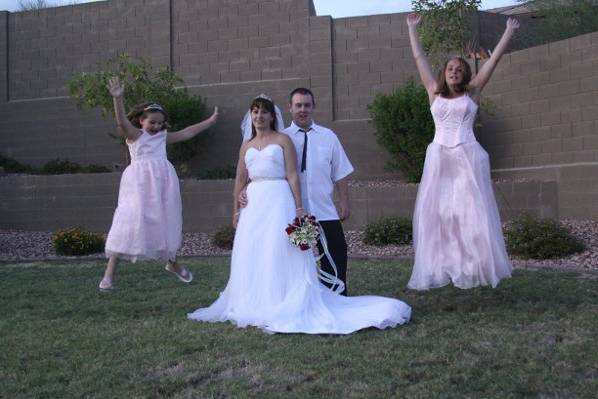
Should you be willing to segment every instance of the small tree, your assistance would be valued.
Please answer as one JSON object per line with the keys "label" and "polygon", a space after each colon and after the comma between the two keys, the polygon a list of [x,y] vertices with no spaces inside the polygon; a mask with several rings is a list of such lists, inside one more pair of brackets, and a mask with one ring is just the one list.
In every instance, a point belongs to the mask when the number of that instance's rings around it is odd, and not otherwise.
{"label": "small tree", "polygon": [[401,170],[410,182],[419,182],[423,172],[423,167],[427,145],[433,139],[434,131],[433,120],[429,108],[429,100],[425,89],[420,85],[416,85],[413,80],[409,80],[404,86],[389,95],[378,94],[368,108],[376,130],[375,135],[378,143],[386,149],[391,156],[386,167],[391,170]]}
{"label": "small tree", "polygon": [[28,11],[33,10],[44,9],[50,7],[50,6],[46,0],[19,0],[18,3],[18,10],[21,11]]}
{"label": "small tree", "polygon": [[69,4],[73,5],[78,3],[78,1],[72,0],[68,2],[58,2],[57,4],[48,2],[47,0],[18,0],[18,11],[28,11],[44,9],[53,7],[65,4]]}
{"label": "small tree", "polygon": [[526,5],[534,15],[535,23],[531,24],[527,30],[528,34],[528,41],[534,45],[556,41],[583,34],[593,32],[598,30],[598,2],[595,0],[531,0],[526,2]]}
{"label": "small tree", "polygon": [[470,45],[473,41],[471,36],[470,23],[471,16],[478,10],[482,0],[412,0],[412,6],[414,11],[422,15],[420,34],[423,48],[428,54],[431,64],[437,69],[450,52],[458,51],[462,57],[468,52]]}
{"label": "small tree", "polygon": [[[125,85],[124,103],[126,109],[130,109],[136,104],[149,101],[159,102],[170,116],[170,129],[178,130],[202,120],[206,113],[205,101],[202,97],[190,95],[186,89],[180,87],[183,83],[182,79],[169,69],[161,69],[155,72],[149,63],[142,59],[134,61],[126,53],[109,60],[105,68],[93,73],[83,73],[72,78],[69,82],[69,93],[78,106],[85,108],[99,108],[103,116],[113,115],[113,100],[106,86],[110,77],[116,74]],[[168,146],[168,156],[179,172],[185,174],[188,169],[187,162],[197,154],[202,144],[202,134],[189,141]]]}

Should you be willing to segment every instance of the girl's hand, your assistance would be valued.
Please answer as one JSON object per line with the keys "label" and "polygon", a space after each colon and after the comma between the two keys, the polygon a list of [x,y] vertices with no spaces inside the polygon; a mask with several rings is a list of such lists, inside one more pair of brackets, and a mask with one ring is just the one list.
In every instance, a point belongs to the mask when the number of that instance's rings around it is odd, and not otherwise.
{"label": "girl's hand", "polygon": [[109,91],[112,96],[116,98],[118,97],[122,97],[124,93],[124,84],[122,84],[117,76],[114,76],[110,78],[110,79],[107,86]]}
{"label": "girl's hand", "polygon": [[216,123],[219,115],[218,106],[215,106],[214,109],[213,114],[208,118],[208,122],[212,125]]}
{"label": "girl's hand", "polygon": [[296,211],[296,217],[300,219],[308,214],[307,213],[303,208],[297,208]]}
{"label": "girl's hand", "polygon": [[410,13],[407,17],[407,23],[408,27],[417,27],[421,22],[421,16],[415,13]]}
{"label": "girl's hand", "polygon": [[516,31],[520,26],[520,22],[515,18],[511,17],[509,17],[506,23],[506,29],[512,32]]}

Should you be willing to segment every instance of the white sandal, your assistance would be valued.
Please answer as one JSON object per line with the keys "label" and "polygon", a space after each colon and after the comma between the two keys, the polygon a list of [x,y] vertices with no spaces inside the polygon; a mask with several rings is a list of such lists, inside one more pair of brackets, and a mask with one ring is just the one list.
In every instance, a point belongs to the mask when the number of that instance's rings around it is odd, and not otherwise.
{"label": "white sandal", "polygon": [[176,275],[177,278],[181,281],[186,283],[190,283],[193,279],[193,276],[191,272],[183,266],[179,266],[179,270],[178,272],[171,269],[170,270],[169,264],[166,264],[165,269],[167,271]]}
{"label": "white sandal", "polygon": [[103,277],[99,284],[99,289],[102,291],[106,291],[114,289],[111,281],[104,278]]}

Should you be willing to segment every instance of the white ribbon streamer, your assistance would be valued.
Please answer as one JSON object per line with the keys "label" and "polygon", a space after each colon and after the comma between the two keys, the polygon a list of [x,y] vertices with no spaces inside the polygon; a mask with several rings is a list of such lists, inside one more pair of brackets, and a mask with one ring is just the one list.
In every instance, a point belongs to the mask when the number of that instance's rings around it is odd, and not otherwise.
{"label": "white ribbon streamer", "polygon": [[319,255],[316,259],[318,261],[322,259],[325,255],[328,260],[334,272],[334,275],[322,270],[320,266],[317,267],[318,271],[318,278],[323,282],[331,284],[329,288],[333,293],[338,294],[342,293],[345,289],[345,285],[343,281],[338,278],[338,272],[337,267],[329,251],[327,242],[324,230],[319,222],[318,223],[319,231],[319,239],[323,249],[324,253]]}

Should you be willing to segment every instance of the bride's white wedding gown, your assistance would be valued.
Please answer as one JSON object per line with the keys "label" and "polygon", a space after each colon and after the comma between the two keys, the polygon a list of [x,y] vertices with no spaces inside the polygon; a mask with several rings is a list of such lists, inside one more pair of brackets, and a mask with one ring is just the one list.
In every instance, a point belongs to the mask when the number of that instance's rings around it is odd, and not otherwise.
{"label": "bride's white wedding gown", "polygon": [[285,178],[284,157],[282,147],[272,143],[260,151],[249,147],[244,158],[252,181],[247,188],[248,206],[242,210],[236,232],[232,255],[229,281],[225,289],[211,306],[199,309],[187,315],[190,320],[217,322],[230,321],[239,327],[256,326],[268,332],[322,334],[347,334],[367,327],[386,328],[409,322],[411,308],[399,300],[376,296],[345,297],[334,293],[320,283],[318,279],[314,255],[309,251],[302,251],[289,243],[285,228],[295,216],[295,205],[290,187]]}

